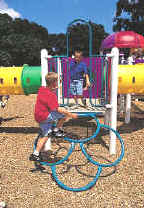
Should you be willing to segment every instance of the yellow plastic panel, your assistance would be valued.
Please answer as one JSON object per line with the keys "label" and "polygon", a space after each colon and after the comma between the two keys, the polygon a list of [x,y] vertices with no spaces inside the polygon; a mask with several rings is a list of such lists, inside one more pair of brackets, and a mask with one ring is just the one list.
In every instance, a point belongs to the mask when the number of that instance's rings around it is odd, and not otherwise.
{"label": "yellow plastic panel", "polygon": [[0,67],[0,95],[17,95],[24,94],[24,93],[21,82],[21,76],[23,68],[24,67]]}

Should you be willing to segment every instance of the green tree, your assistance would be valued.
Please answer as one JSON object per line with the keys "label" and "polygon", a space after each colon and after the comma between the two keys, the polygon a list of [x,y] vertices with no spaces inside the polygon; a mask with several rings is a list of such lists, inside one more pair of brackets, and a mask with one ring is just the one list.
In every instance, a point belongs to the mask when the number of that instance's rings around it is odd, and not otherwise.
{"label": "green tree", "polygon": [[[11,17],[6,14],[0,14],[0,65],[5,66],[9,66],[13,65],[18,66],[25,64],[34,65],[40,65],[40,51],[44,48],[48,49],[49,54],[56,55],[66,55],[67,49],[67,35],[62,33],[58,34],[48,34],[47,29],[39,25],[34,22],[30,22],[26,19],[22,19],[18,18],[13,20]],[[69,28],[69,55],[71,56],[75,48],[80,48],[84,53],[87,57],[89,53],[89,32],[87,24],[83,24],[77,23],[79,24],[73,25]],[[108,34],[105,31],[103,26],[95,24],[91,22],[90,23],[92,27],[93,38],[92,42],[93,48],[92,54],[98,54],[102,39],[103,40]]]}
{"label": "green tree", "polygon": [[[74,52],[74,50],[78,48],[83,51],[84,55],[87,56],[89,55],[89,28],[87,24],[83,24],[77,23],[77,24],[70,26],[68,30],[68,41],[69,49],[68,47],[69,56],[71,56]],[[55,34],[49,34],[49,43],[50,47],[49,52],[51,53],[50,49],[54,49],[54,53],[57,54],[62,55],[66,55],[67,49],[67,34],[64,34],[62,33],[57,35]],[[106,33],[103,26],[102,25],[98,25],[94,23],[90,22],[92,29],[92,53],[94,54],[98,54],[100,49],[100,47],[102,40],[109,34],[107,33]]]}
{"label": "green tree", "polygon": [[10,66],[12,63],[12,58],[10,54],[6,51],[2,50],[0,50],[0,66],[7,67],[5,66]]}
{"label": "green tree", "polygon": [[144,35],[144,1],[142,0],[119,0],[116,5],[116,16],[115,14],[114,22],[113,31],[117,31],[126,30],[124,31],[130,30],[134,31],[140,34]]}
{"label": "green tree", "polygon": [[49,50],[48,50],[50,54],[55,55],[66,55],[66,35],[62,33],[58,34],[49,34],[48,39],[49,46]]}
{"label": "green tree", "polygon": [[[89,55],[89,46],[90,48],[89,41],[90,39],[89,28],[87,24],[83,24],[77,23],[76,25],[72,25],[69,29],[69,35],[70,39],[69,43],[70,47],[69,53],[70,51],[70,55],[73,53],[76,48],[78,48],[83,51],[84,55],[87,56]],[[98,54],[99,52],[101,43],[103,39],[107,36],[108,36],[108,33],[105,32],[104,28],[100,23],[99,25],[91,22],[88,23],[91,25],[92,31],[92,54]]]}
{"label": "green tree", "polygon": [[[18,18],[14,20],[6,14],[0,14],[0,46],[1,50],[0,55],[0,64],[5,66],[16,65],[16,66],[25,64],[34,65],[40,65],[40,52],[42,48],[49,48],[48,43],[48,31],[43,27],[33,22],[31,23],[27,20],[26,19],[22,20],[23,19]],[[8,59],[7,61],[5,60]]]}

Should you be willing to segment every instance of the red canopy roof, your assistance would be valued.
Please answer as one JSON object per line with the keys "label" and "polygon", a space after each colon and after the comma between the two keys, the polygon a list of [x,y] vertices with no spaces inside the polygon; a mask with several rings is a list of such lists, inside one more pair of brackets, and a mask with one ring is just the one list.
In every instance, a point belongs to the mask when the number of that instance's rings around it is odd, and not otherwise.
{"label": "red canopy roof", "polygon": [[144,37],[141,35],[132,31],[120,31],[122,32],[118,32],[108,36],[106,39],[104,39],[101,45],[101,49],[106,49],[114,47],[123,48],[144,48]]}

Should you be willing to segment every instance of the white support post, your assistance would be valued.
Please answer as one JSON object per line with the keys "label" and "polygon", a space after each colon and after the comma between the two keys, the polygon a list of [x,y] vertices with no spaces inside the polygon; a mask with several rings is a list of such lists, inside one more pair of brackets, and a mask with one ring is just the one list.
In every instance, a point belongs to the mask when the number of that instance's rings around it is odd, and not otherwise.
{"label": "white support post", "polygon": [[[111,108],[110,117],[110,127],[116,130],[117,126],[117,100],[118,84],[118,70],[119,56],[119,52],[118,48],[114,47],[111,52],[112,57],[111,72],[111,87],[110,96],[111,94],[110,101]],[[115,154],[116,154],[116,136],[114,132],[110,131],[110,151],[109,149],[110,155]]]}
{"label": "white support post", "polygon": [[126,94],[126,100],[125,113],[125,122],[127,125],[130,121],[131,105],[131,94]]}
{"label": "white support post", "polygon": [[118,105],[120,106],[120,110],[119,108],[120,114],[123,114],[125,110],[125,95],[121,94],[120,93],[119,101]]}
{"label": "white support post", "polygon": [[[46,49],[42,49],[41,52],[41,73],[42,81],[41,86],[46,86],[46,84],[45,77],[48,72],[48,53]],[[49,138],[45,144],[45,150],[49,150],[51,147],[51,139]]]}
{"label": "white support post", "polygon": [[[126,94],[126,99],[125,112],[125,122],[126,124],[130,123],[131,111],[131,94]],[[131,61],[127,64],[132,65],[133,65],[133,62]]]}
{"label": "white support post", "polygon": [[62,83],[61,85],[62,81],[62,74],[61,65],[61,61],[59,57],[58,60],[57,65],[58,69],[57,67],[58,79],[58,103],[61,103],[62,89]]}
{"label": "white support post", "polygon": [[110,125],[110,117],[111,109],[111,105],[110,104],[106,104],[105,108],[106,106],[106,109],[104,117],[104,124],[106,125]]}
{"label": "white support post", "polygon": [[46,84],[45,77],[48,72],[48,53],[46,49],[42,49],[41,52],[41,70],[42,84],[40,85],[45,86],[46,86]]}

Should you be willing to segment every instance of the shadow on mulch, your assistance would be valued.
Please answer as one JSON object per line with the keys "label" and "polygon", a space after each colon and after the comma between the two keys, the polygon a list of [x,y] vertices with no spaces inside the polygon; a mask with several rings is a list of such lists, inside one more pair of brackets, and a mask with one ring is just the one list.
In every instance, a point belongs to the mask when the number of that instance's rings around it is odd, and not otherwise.
{"label": "shadow on mulch", "polygon": [[[143,123],[144,118],[137,118],[133,117],[132,116],[131,121],[129,124],[125,124],[123,118],[119,118],[118,121],[123,121],[123,124],[117,128],[117,129],[120,134],[123,133],[131,133],[133,132],[144,128],[144,121]],[[0,133],[4,132],[7,133],[20,133],[29,134],[38,133],[39,131],[39,127],[0,127]],[[64,126],[65,127],[70,127],[70,126],[91,128],[91,131],[92,133],[96,131],[96,126],[95,122],[89,122],[85,120],[86,121],[78,120],[74,120],[74,121],[66,123]],[[79,136],[77,134],[71,133],[70,134],[68,133],[69,136],[75,137]],[[15,117],[13,118],[6,119],[3,121],[8,121],[14,119],[15,119]],[[89,136],[88,134],[87,136]],[[105,136],[105,133],[104,134]]]}
{"label": "shadow on mulch", "polygon": [[38,133],[39,132],[39,128],[37,127],[0,127],[0,133],[5,133],[3,132],[8,133],[18,133],[29,134]]}
{"label": "shadow on mulch", "polygon": [[[137,131],[144,128],[144,121],[143,123],[144,117],[144,110],[143,112],[139,112],[135,113],[132,114],[130,123],[128,124],[124,123],[124,118],[118,118],[118,121],[122,122],[122,125],[118,126],[117,129],[117,130],[120,134],[125,133],[131,133],[135,131]],[[84,127],[91,128],[91,132],[93,133],[95,132],[97,127],[95,122],[93,121],[90,122],[91,118],[81,120],[83,119],[81,119],[73,120],[65,124],[65,126],[71,126],[75,127],[73,126]],[[107,134],[108,130],[106,131],[100,131],[100,135],[104,135]]]}
{"label": "shadow on mulch", "polygon": [[[51,155],[45,153],[44,152],[42,156],[43,160],[40,164],[40,162],[34,162],[34,168],[29,171],[33,173],[38,172],[42,172],[40,173],[51,175],[52,178],[55,182],[55,180],[52,175],[51,171],[49,171],[44,167],[49,166],[51,166],[53,162],[54,163],[59,162],[57,161],[64,159],[62,158],[57,156],[58,152],[58,151],[56,152],[51,154]],[[91,162],[87,160],[85,163],[79,165],[75,164],[76,165],[71,164],[61,163],[65,166],[64,170],[58,172],[58,175],[62,175],[67,173],[69,172],[71,168],[75,168],[76,171],[83,176],[85,176],[89,178],[95,178],[95,175],[84,173],[86,172],[82,170],[86,165],[91,164]],[[100,175],[99,177],[107,177],[112,175],[115,174],[117,169],[116,166],[113,166],[111,167],[105,171],[105,173]],[[91,154],[90,156],[92,157],[92,156],[98,159],[102,158],[103,159],[107,162],[112,163],[112,161],[111,161],[106,158],[102,156],[96,156]],[[50,157],[53,156],[53,158]],[[66,160],[69,161],[69,160],[70,159]],[[59,150],[60,152],[60,149]]]}
{"label": "shadow on mulch", "polygon": [[136,131],[140,130],[144,128],[144,124],[143,119],[144,121],[144,114],[142,119],[142,117],[140,118],[137,116],[133,116],[132,115],[131,120],[129,124],[124,123],[124,119],[123,118],[121,119],[118,120],[123,122],[123,124],[117,128],[117,131],[121,134],[128,133],[132,133]]}
{"label": "shadow on mulch", "polygon": [[0,117],[0,126],[3,122],[7,122],[18,118],[25,118],[23,117],[15,116],[17,117],[12,117],[4,119],[5,118]]}

